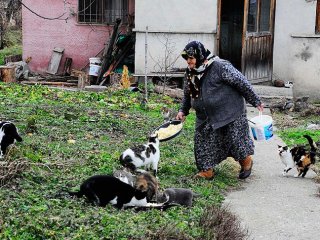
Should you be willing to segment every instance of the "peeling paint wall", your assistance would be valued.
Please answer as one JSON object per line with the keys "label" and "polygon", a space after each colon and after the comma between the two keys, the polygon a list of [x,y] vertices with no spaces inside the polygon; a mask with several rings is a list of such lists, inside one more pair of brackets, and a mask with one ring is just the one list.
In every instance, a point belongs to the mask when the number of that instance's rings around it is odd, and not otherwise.
{"label": "peeling paint wall", "polygon": [[293,92],[295,97],[304,96],[308,95],[312,99],[320,99],[320,50],[320,35],[315,35],[316,9],[316,1],[312,1],[290,0],[289,4],[287,0],[276,0],[276,7],[274,42],[273,65],[273,79],[281,79],[285,81],[293,81],[294,83]]}
{"label": "peeling paint wall", "polygon": [[[23,58],[32,57],[30,64],[31,71],[41,72],[45,72],[51,59],[52,51],[55,47],[61,47],[65,49],[63,57],[60,64],[60,72],[67,56],[73,59],[72,68],[79,69],[85,66],[88,62],[90,57],[96,56],[104,47],[112,31],[112,26],[100,25],[82,25],[77,23],[77,16],[72,13],[78,12],[78,0],[71,0],[67,1],[59,0],[45,1],[41,0],[24,0],[23,3],[38,14],[45,17],[54,18],[64,13],[63,18],[68,17],[68,20],[47,20],[39,17],[32,13],[24,7],[22,7],[23,21]],[[135,5],[132,4],[132,11]]]}

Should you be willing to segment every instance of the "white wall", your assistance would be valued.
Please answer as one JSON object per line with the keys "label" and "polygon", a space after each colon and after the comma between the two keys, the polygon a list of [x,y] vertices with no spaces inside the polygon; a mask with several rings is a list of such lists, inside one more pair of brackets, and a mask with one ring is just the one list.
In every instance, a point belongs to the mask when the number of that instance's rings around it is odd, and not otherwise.
{"label": "white wall", "polygon": [[319,99],[320,83],[319,77],[320,73],[320,47],[320,35],[315,35],[316,7],[316,1],[306,0],[290,0],[290,4],[287,0],[277,0],[276,3],[275,28],[274,39],[273,66],[274,79],[281,79],[285,81],[294,81],[294,86],[293,90],[296,97],[308,95],[313,99]]}
{"label": "white wall", "polygon": [[[193,40],[200,40],[209,50],[213,52],[215,45],[215,38],[217,23],[217,0],[203,0],[199,1],[189,0],[137,0],[135,3],[135,29],[136,33],[135,60],[135,74],[143,74],[145,70],[145,30],[148,25],[148,68],[149,72],[155,71],[157,68],[154,60],[158,61],[164,58],[165,44],[161,43],[167,38],[171,44],[174,51],[171,55],[174,57],[179,56],[186,44]],[[185,61],[180,57],[174,67],[186,67]]]}

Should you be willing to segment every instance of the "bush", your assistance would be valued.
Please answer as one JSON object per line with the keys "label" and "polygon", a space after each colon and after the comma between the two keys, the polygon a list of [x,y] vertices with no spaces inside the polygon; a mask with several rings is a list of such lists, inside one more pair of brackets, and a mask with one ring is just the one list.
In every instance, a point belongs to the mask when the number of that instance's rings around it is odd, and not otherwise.
{"label": "bush", "polygon": [[203,234],[202,239],[213,240],[243,240],[248,238],[248,230],[242,228],[240,220],[225,207],[210,206],[206,209],[200,220],[200,225],[203,229]]}

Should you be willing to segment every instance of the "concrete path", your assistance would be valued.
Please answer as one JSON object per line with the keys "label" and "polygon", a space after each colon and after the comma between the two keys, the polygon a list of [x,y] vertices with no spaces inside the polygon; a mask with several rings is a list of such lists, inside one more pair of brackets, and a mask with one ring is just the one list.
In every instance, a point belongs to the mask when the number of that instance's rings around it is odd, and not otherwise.
{"label": "concrete path", "polygon": [[[277,144],[284,145],[283,141],[279,137],[275,136],[266,142],[255,142],[256,147],[254,159],[253,172],[249,178],[243,181],[243,188],[232,192],[227,195],[223,205],[229,206],[230,210],[240,218],[242,223],[249,231],[250,235],[249,239],[278,240],[309,240],[320,239],[320,197],[316,196],[319,192],[319,184],[316,184],[313,178],[316,174],[310,169],[305,178],[294,178],[293,176],[297,170],[291,170],[286,178],[282,176],[283,165],[277,153]],[[258,114],[253,108],[248,108],[248,114],[249,118]]]}

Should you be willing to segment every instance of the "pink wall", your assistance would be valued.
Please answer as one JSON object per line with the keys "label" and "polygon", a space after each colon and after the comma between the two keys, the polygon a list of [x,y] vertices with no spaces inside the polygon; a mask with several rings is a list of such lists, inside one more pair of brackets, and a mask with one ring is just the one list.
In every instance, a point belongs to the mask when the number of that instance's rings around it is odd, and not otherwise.
{"label": "pink wall", "polygon": [[[86,65],[89,61],[89,57],[94,57],[104,48],[104,44],[109,38],[112,31],[112,26],[94,25],[81,25],[77,23],[77,15],[72,16],[71,11],[77,12],[78,0],[70,0],[66,1],[60,0],[24,0],[23,3],[35,12],[42,16],[53,18],[57,17],[65,12],[64,18],[69,17],[68,21],[62,20],[47,20],[39,17],[32,13],[24,7],[22,11],[23,21],[23,58],[32,57],[32,60],[29,64],[31,71],[38,72],[45,72],[51,59],[52,51],[55,47],[61,47],[65,49],[62,60],[60,64],[59,71],[63,71],[63,66],[66,57],[73,58],[72,69],[80,69]],[[134,1],[129,6],[131,14],[134,10]],[[63,2],[67,2],[65,6]],[[125,27],[122,31],[125,32]]]}

